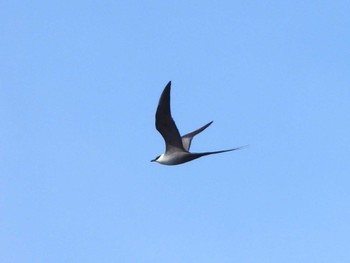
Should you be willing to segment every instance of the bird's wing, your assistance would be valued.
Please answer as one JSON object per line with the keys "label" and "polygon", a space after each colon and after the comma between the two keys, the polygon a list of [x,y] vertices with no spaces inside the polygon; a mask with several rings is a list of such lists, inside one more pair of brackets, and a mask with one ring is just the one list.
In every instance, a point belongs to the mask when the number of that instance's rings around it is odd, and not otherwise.
{"label": "bird's wing", "polygon": [[212,120],[211,122],[196,130],[181,137],[182,138],[182,142],[183,146],[186,151],[189,151],[191,144],[191,142],[194,137],[194,136],[198,134],[204,130],[214,122]]}
{"label": "bird's wing", "polygon": [[172,119],[170,107],[170,96],[171,82],[170,80],[164,89],[161,95],[158,105],[155,118],[156,120],[155,124],[157,129],[165,140],[166,148],[166,152],[181,151],[186,151],[184,150],[180,134],[173,119]]}

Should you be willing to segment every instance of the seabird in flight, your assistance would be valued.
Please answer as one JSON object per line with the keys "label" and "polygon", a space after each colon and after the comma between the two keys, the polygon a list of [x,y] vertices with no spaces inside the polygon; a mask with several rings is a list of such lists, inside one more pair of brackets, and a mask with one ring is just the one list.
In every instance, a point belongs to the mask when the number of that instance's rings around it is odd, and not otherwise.
{"label": "seabird in flight", "polygon": [[171,82],[170,80],[164,89],[161,95],[158,105],[155,118],[156,120],[155,125],[157,129],[164,139],[166,147],[166,152],[158,156],[150,162],[156,162],[165,165],[176,165],[188,162],[203,156],[237,150],[241,149],[241,147],[225,150],[209,152],[197,153],[190,153],[189,151],[191,144],[192,139],[198,134],[204,130],[210,125],[212,124],[212,121],[200,128],[194,131],[183,136],[181,136],[171,115],[170,104],[170,96]]}

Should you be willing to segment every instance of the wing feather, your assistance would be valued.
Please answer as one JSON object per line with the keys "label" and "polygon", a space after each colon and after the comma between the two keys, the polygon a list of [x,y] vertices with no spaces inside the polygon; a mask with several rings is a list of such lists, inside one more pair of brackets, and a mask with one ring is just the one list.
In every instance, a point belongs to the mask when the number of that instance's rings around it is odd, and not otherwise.
{"label": "wing feather", "polygon": [[180,134],[173,119],[171,115],[170,102],[170,98],[171,82],[170,80],[164,89],[160,97],[157,109],[155,118],[156,120],[155,124],[156,128],[162,136],[165,142],[166,146],[166,152],[179,151],[185,151],[182,142]]}
{"label": "wing feather", "polygon": [[183,146],[186,151],[189,151],[191,144],[191,142],[194,137],[195,136],[204,130],[214,122],[212,120],[211,122],[196,130],[183,136],[182,137],[182,142]]}

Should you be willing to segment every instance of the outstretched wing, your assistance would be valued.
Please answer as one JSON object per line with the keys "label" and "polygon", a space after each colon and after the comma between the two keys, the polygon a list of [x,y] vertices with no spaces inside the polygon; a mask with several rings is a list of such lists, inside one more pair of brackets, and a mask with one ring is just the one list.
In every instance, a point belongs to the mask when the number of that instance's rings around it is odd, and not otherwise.
{"label": "outstretched wing", "polygon": [[182,139],[183,148],[187,151],[189,151],[191,144],[191,142],[194,137],[194,136],[198,134],[204,130],[214,122],[212,121],[202,127],[196,130],[181,137]]}
{"label": "outstretched wing", "polygon": [[164,139],[166,146],[166,152],[179,151],[185,151],[182,142],[180,134],[173,119],[171,115],[170,104],[170,96],[171,82],[170,80],[164,89],[161,95],[158,105],[155,118],[156,120],[155,125],[157,129]]}

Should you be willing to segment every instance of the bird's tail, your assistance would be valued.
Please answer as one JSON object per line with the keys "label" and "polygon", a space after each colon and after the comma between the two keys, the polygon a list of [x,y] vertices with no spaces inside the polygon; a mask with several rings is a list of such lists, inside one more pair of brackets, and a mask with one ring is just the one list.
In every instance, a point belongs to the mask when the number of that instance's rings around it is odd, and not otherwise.
{"label": "bird's tail", "polygon": [[202,155],[199,157],[204,156],[214,154],[222,153],[231,151],[240,150],[247,147],[248,146],[240,146],[242,147],[238,147],[230,149],[217,151],[210,152],[198,153],[198,154]]}
{"label": "bird's tail", "polygon": [[248,147],[246,146],[242,146],[240,147],[224,150],[210,152],[196,153],[191,153],[191,158],[192,156],[191,160],[192,160],[205,156],[215,154],[227,152],[232,151],[238,150]]}

